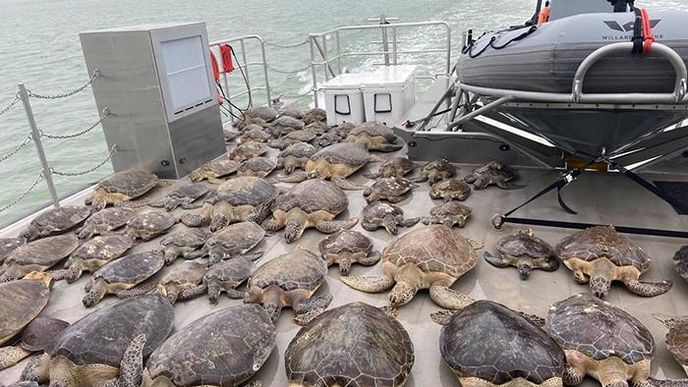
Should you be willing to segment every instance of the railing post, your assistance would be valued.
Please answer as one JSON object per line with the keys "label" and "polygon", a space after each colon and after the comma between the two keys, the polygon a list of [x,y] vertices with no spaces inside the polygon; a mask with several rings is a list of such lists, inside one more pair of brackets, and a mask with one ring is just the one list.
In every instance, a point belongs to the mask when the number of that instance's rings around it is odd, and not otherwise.
{"label": "railing post", "polygon": [[383,25],[391,24],[387,20],[384,15],[381,15],[380,21],[382,36],[382,44],[384,55],[384,62],[385,66],[389,66],[390,64],[389,46],[387,30]]}
{"label": "railing post", "polygon": [[18,84],[19,94],[23,104],[31,130],[33,141],[35,144],[42,167],[44,176],[53,202],[53,206],[57,208],[60,204],[52,178],[51,172],[41,141],[40,136],[29,101],[29,96],[24,84]]}
{"label": "railing post", "polygon": [[317,95],[317,77],[315,61],[315,54],[314,50],[315,46],[315,38],[309,35],[310,54],[311,58],[311,63],[312,83],[314,103],[315,108],[318,108],[319,106]]}
{"label": "railing post", "polygon": [[249,69],[247,59],[245,45],[243,37],[240,41],[240,44],[242,52],[242,57],[245,68],[244,74],[247,85],[248,90],[249,106],[253,106],[252,91],[250,84]]}
{"label": "railing post", "polygon": [[266,93],[268,107],[272,105],[270,86],[268,72],[268,65],[266,56],[265,43],[263,39],[259,38],[258,40],[260,44],[262,60],[263,70],[265,81]]}

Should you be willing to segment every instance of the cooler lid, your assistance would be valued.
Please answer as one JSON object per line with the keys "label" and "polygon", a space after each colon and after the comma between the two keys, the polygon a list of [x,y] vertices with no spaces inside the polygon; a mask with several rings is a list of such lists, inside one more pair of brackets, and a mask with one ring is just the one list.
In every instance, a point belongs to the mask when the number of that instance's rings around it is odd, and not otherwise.
{"label": "cooler lid", "polygon": [[372,88],[377,87],[402,87],[415,78],[415,74],[417,70],[417,66],[413,65],[395,65],[391,66],[385,66],[378,69],[370,75],[363,86],[364,87]]}
{"label": "cooler lid", "polygon": [[354,89],[358,89],[367,82],[367,79],[373,74],[369,73],[344,73],[337,76],[321,84],[320,88],[324,90]]}

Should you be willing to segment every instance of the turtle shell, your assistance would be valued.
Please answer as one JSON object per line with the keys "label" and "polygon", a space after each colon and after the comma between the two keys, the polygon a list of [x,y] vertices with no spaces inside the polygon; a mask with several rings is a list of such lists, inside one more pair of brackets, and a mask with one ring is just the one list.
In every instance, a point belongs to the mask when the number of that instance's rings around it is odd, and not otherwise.
{"label": "turtle shell", "polygon": [[370,193],[373,191],[378,191],[382,192],[387,195],[395,196],[399,196],[411,191],[414,186],[412,182],[402,177],[392,176],[394,177],[387,177],[378,179],[366,192]]}
{"label": "turtle shell", "polygon": [[422,169],[423,172],[428,172],[433,170],[438,171],[445,171],[450,172],[453,176],[456,172],[455,167],[445,159],[441,159],[439,160],[435,160],[428,163],[423,166]]}
{"label": "turtle shell", "polygon": [[293,144],[289,146],[279,154],[278,158],[285,158],[291,156],[299,158],[310,157],[315,154],[316,150],[314,146],[307,143],[301,142],[299,143]]}
{"label": "turtle shell", "polygon": [[562,376],[565,364],[565,354],[554,341],[542,330],[511,309],[492,301],[480,300],[458,311],[442,329],[439,344],[441,355],[449,367],[460,377],[475,377],[486,381],[494,385],[500,385],[520,377],[534,384],[540,384],[549,379]]}
{"label": "turtle shell", "polygon": [[14,250],[5,260],[5,264],[14,263],[21,265],[35,264],[47,268],[51,267],[71,254],[79,245],[79,239],[74,235],[70,234],[66,234],[39,239],[21,246]]}
{"label": "turtle shell", "polygon": [[389,215],[391,215],[395,217],[399,216],[403,216],[403,211],[400,207],[384,202],[377,201],[369,204],[362,210],[362,214],[364,218],[369,220],[378,219],[382,219]]}
{"label": "turtle shell", "polygon": [[[688,245],[681,247],[675,254],[672,260],[676,271],[680,276],[684,278],[688,278]],[[2,259],[2,255],[0,252],[0,262]],[[0,244],[1,247],[1,241]]]}
{"label": "turtle shell", "polygon": [[321,121],[325,121],[326,120],[326,116],[327,114],[325,110],[320,108],[313,108],[304,113],[303,121],[308,124],[315,122]]}
{"label": "turtle shell", "polygon": [[385,177],[389,177],[397,175],[404,175],[406,174],[415,168],[415,163],[406,157],[400,156],[396,156],[382,162],[379,167],[379,172]]}
{"label": "turtle shell", "polygon": [[668,349],[679,363],[684,366],[688,364],[688,322],[683,321],[678,323],[670,328],[666,335],[665,342]]}
{"label": "turtle shell", "polygon": [[431,185],[431,196],[435,195],[439,195],[442,191],[446,191],[462,193],[466,193],[471,191],[471,187],[466,183],[458,179],[454,178],[448,178],[435,183]]}
{"label": "turtle shell", "polygon": [[210,267],[204,278],[207,280],[212,280],[232,282],[242,282],[248,278],[255,269],[255,264],[251,261],[242,257],[238,257],[233,259],[222,261]]}
{"label": "turtle shell", "polygon": [[191,180],[198,180],[197,175],[202,175],[209,174],[215,177],[222,177],[233,173],[237,170],[239,166],[239,162],[224,157],[213,160],[198,169],[191,174]]}
{"label": "turtle shell", "polygon": [[364,303],[356,302],[325,311],[301,329],[290,343],[285,354],[285,366],[289,381],[295,385],[312,386],[402,386],[409,374],[414,362],[414,348],[408,333],[398,321],[386,315],[382,310]]}
{"label": "turtle shell", "polygon": [[324,260],[308,250],[297,248],[292,251],[279,256],[260,266],[253,274],[249,282],[249,288],[255,286],[263,289],[274,284],[286,291],[297,289],[304,289],[315,290],[321,285],[327,273],[327,268]]}
{"label": "turtle shell", "polygon": [[203,229],[197,228],[187,228],[185,227],[166,236],[160,242],[161,246],[193,247],[197,247],[203,245],[207,239],[211,236],[211,233]]}
{"label": "turtle shell", "polygon": [[267,122],[273,121],[278,117],[279,113],[278,111],[271,107],[265,106],[258,106],[256,107],[252,107],[246,110],[244,114],[248,117],[259,118]]}
{"label": "turtle shell", "polygon": [[160,282],[163,284],[178,283],[191,283],[193,284],[200,283],[204,276],[205,275],[207,266],[195,261],[184,261],[173,266],[165,273]]}
{"label": "turtle shell", "polygon": [[342,230],[324,238],[318,245],[320,253],[324,256],[329,253],[336,254],[343,252],[364,252],[368,253],[372,250],[373,245],[369,238],[359,232],[350,230]]}
{"label": "turtle shell", "polygon": [[150,277],[156,273],[163,267],[165,262],[162,254],[158,251],[147,251],[149,252],[135,253],[119,258],[103,266],[97,270],[92,275],[93,279],[102,279],[109,283],[119,283],[134,284],[139,283]]}
{"label": "turtle shell", "polygon": [[291,188],[287,193],[279,197],[274,203],[273,210],[281,210],[287,212],[294,208],[299,208],[307,213],[311,213],[321,210],[336,215],[342,212],[348,208],[348,200],[344,191],[331,182],[319,179],[311,179],[300,183]]}
{"label": "turtle shell", "polygon": [[127,224],[127,228],[138,230],[143,230],[156,231],[160,232],[168,229],[175,225],[177,221],[177,218],[166,211],[153,211],[140,214],[131,219]]}
{"label": "turtle shell", "polygon": [[20,246],[24,244],[24,238],[0,238],[0,263],[2,263],[9,254],[13,251]]}
{"label": "turtle shell", "polygon": [[425,272],[442,272],[457,278],[473,268],[477,261],[477,255],[469,240],[444,225],[429,225],[412,229],[385,247],[382,254],[382,259],[399,266],[412,262]]}
{"label": "turtle shell", "polygon": [[464,180],[469,183],[474,183],[479,177],[488,178],[494,181],[498,180],[506,182],[516,179],[518,175],[515,170],[498,161],[491,161],[484,165],[473,170]]}
{"label": "turtle shell", "polygon": [[263,240],[266,234],[264,229],[254,222],[244,221],[245,222],[234,223],[224,228],[210,236],[206,242],[206,245],[211,251],[214,246],[221,246],[224,251],[230,254],[240,254],[251,249]]}
{"label": "turtle shell", "polygon": [[276,187],[262,178],[250,176],[239,176],[231,179],[221,184],[217,189],[217,197],[222,200],[226,201],[230,204],[235,206],[244,205],[256,205],[268,202],[276,197],[279,193]]}
{"label": "turtle shell", "polygon": [[158,294],[152,294],[132,298],[101,308],[85,316],[64,330],[57,338],[53,346],[46,351],[52,358],[61,355],[66,357],[77,365],[100,364],[119,367],[124,352],[134,337],[140,334],[146,334],[146,343],[143,353],[144,358],[162,343],[171,331],[174,321],[173,307],[164,295]]}
{"label": "turtle shell", "polygon": [[288,116],[281,116],[271,123],[273,127],[278,127],[289,128],[299,130],[304,128],[304,122],[298,119]]}
{"label": "turtle shell", "polygon": [[241,163],[241,164],[238,170],[238,174],[247,173],[251,173],[262,172],[267,175],[273,170],[275,169],[276,165],[273,161],[267,158],[263,157],[255,157]]}
{"label": "turtle shell", "polygon": [[0,283],[0,309],[2,312],[2,318],[0,318],[0,344],[4,344],[18,333],[28,324],[44,309],[48,302],[50,297],[50,290],[47,284],[41,278],[35,279],[22,279],[4,283]]}
{"label": "turtle shell", "polygon": [[535,236],[521,232],[514,235],[506,236],[498,241],[496,247],[497,251],[503,254],[515,257],[549,258],[555,256],[554,249],[545,241]]}
{"label": "turtle shell", "polygon": [[345,165],[350,166],[354,169],[357,169],[364,165],[369,160],[370,156],[369,152],[361,145],[352,143],[336,143],[320,150],[314,154],[311,158],[312,161],[324,160],[333,165]]}
{"label": "turtle shell", "polygon": [[276,330],[269,316],[258,304],[237,305],[219,310],[192,322],[168,338],[148,359],[146,366],[152,379],[162,376],[168,378],[176,387],[186,387],[203,385],[226,386],[236,386],[253,376],[263,365],[275,347]]}
{"label": "turtle shell", "polygon": [[655,350],[655,342],[649,330],[638,320],[626,312],[590,294],[578,294],[567,299],[556,303],[550,308],[546,320],[546,329],[550,335],[565,351],[572,350],[578,351],[594,360],[601,360],[613,356],[620,358],[627,364],[633,364],[639,361],[652,358]]}
{"label": "turtle shell", "polygon": [[272,136],[264,130],[262,126],[254,124],[250,124],[244,131],[243,136],[242,134],[242,139],[246,140],[267,141]]}
{"label": "turtle shell", "polygon": [[303,130],[296,130],[286,134],[284,138],[287,139],[299,141],[304,142],[309,142],[315,139],[316,135],[313,131],[305,129],[301,129]]}
{"label": "turtle shell", "polygon": [[113,230],[123,226],[138,213],[135,209],[124,207],[112,207],[100,210],[87,219],[79,234],[80,238],[90,237],[90,233],[97,233],[98,234]]}
{"label": "turtle shell", "polygon": [[182,199],[188,198],[191,199],[195,199],[199,198],[204,195],[209,191],[209,187],[207,185],[198,183],[189,183],[176,186],[171,192],[167,194],[167,197]]}
{"label": "turtle shell", "polygon": [[44,317],[37,317],[23,330],[20,345],[23,349],[31,352],[42,351],[48,347],[54,342],[56,337],[65,329],[69,326],[68,322],[59,319]]}
{"label": "turtle shell", "polygon": [[577,258],[586,261],[593,261],[599,258],[607,258],[613,263],[618,266],[634,266],[642,272],[646,271],[649,267],[651,260],[644,250],[620,234],[616,232],[612,226],[596,226],[577,232],[562,239],[556,247],[556,255],[564,261],[568,259]]}
{"label": "turtle shell", "polygon": [[396,138],[391,128],[384,124],[379,122],[373,121],[369,121],[356,126],[349,132],[349,136],[356,136],[362,134],[366,134],[372,137],[376,137],[378,136],[383,137],[386,141],[390,142],[394,142]]}
{"label": "turtle shell", "polygon": [[86,220],[90,216],[91,211],[88,207],[80,206],[64,206],[50,209],[42,213],[32,220],[28,228],[22,234],[28,241],[41,237],[63,233],[77,226]]}
{"label": "turtle shell", "polygon": [[229,157],[237,161],[241,161],[256,157],[265,153],[268,151],[268,147],[263,143],[251,141],[249,142],[243,143],[235,148],[229,153]]}
{"label": "turtle shell", "polygon": [[102,236],[98,236],[88,241],[75,250],[70,257],[70,261],[74,259],[90,260],[90,259],[111,261],[121,256],[133,246],[134,242],[129,236],[122,234],[109,234]]}
{"label": "turtle shell", "polygon": [[465,215],[467,216],[471,214],[471,209],[468,207],[456,201],[449,201],[434,207],[430,210],[430,214],[433,216],[441,217],[457,215]]}
{"label": "turtle shell", "polygon": [[105,178],[98,183],[96,190],[103,190],[109,193],[121,193],[131,198],[135,198],[144,194],[158,185],[158,179],[156,175],[147,171],[137,170],[129,170],[115,173]]}

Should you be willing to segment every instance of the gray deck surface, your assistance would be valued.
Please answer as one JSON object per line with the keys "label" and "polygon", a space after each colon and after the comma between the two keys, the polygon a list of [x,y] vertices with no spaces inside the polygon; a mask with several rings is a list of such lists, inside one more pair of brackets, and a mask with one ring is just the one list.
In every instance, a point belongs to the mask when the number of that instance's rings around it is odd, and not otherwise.
{"label": "gray deck surface", "polygon": [[[581,212],[579,216],[566,215],[557,205],[555,197],[552,193],[531,204],[517,215],[554,219],[688,230],[688,218],[676,215],[673,209],[623,176],[590,172],[563,192],[569,205]],[[616,283],[606,299],[637,317],[653,332],[657,348],[652,374],[658,377],[684,377],[683,372],[664,346],[664,328],[650,313],[688,314],[688,284],[674,273],[671,257],[684,241],[670,238],[630,236],[655,259],[651,268],[643,277],[651,280],[670,279],[675,283],[670,293],[654,298],[637,297]],[[520,281],[515,268],[498,269],[489,265],[480,258],[477,267],[455,282],[454,289],[467,293],[477,299],[490,299],[529,313],[543,315],[550,304],[574,294],[588,291],[587,287],[575,283],[570,272],[563,266],[553,274],[536,270],[528,281]],[[406,386],[455,386],[459,383],[440,357],[438,346],[440,327],[430,320],[429,313],[439,309],[430,299],[426,291],[421,291],[411,303],[401,308],[399,319],[409,332],[415,346],[416,360]],[[556,178],[556,172],[540,170],[521,170],[522,182],[527,183],[527,188],[505,191],[494,187],[474,192],[465,204],[473,208],[473,218],[465,228],[457,231],[471,238],[484,241],[486,249],[492,249],[499,238],[515,230],[515,226],[508,225],[500,232],[494,230],[488,221],[495,211],[505,210],[523,201]],[[299,328],[291,319],[293,315],[291,309],[285,309],[278,322],[278,346],[256,377],[266,386],[287,386],[283,357],[285,349]],[[91,311],[82,306],[83,287],[89,277],[87,273],[72,285],[62,282],[55,284],[50,302],[42,315],[57,317],[73,322]],[[339,272],[336,266],[331,268],[326,282],[316,294],[331,293],[334,297],[332,307],[355,301],[361,301],[380,306],[387,304],[387,293],[367,294],[350,289],[339,280]],[[223,296],[218,306],[211,306],[205,297],[175,305],[176,330],[212,310],[241,302]],[[424,182],[401,205],[410,217],[426,215],[433,204],[427,193],[428,185]],[[285,244],[281,232],[267,238],[260,246],[266,253],[259,263],[269,260],[295,246]],[[537,235],[554,244],[572,231],[547,228],[534,228]],[[359,216],[365,201],[360,191],[349,191],[349,216]],[[317,251],[317,243],[324,235],[310,228],[296,244]],[[17,379],[26,361],[0,372],[0,381],[9,382]],[[380,229],[369,234],[379,250],[395,238]],[[381,264],[369,268],[355,264],[350,275],[372,274],[381,272]],[[14,236],[27,224],[26,220],[2,231],[1,236]],[[137,246],[134,252],[157,247],[159,239]],[[95,309],[118,301],[114,296],[107,296]],[[371,183],[358,173],[353,180],[360,183]],[[463,176],[473,167],[461,166],[459,176]],[[586,379],[585,385],[599,385],[591,379]],[[662,180],[671,180],[672,176],[662,176]],[[153,194],[158,196],[170,187]],[[72,200],[83,200],[82,194]],[[358,224],[354,229],[363,231]]]}

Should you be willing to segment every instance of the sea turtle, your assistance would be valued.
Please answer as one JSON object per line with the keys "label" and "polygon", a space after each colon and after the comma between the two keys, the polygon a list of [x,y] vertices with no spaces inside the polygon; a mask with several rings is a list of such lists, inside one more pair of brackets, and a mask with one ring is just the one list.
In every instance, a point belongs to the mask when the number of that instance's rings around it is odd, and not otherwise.
{"label": "sea turtle", "polygon": [[227,226],[215,233],[206,240],[203,250],[206,254],[209,254],[209,264],[213,265],[225,259],[232,259],[241,256],[251,260],[255,260],[261,257],[264,252],[249,252],[254,248],[262,241],[266,234],[264,229],[254,222],[248,221],[244,221]]}
{"label": "sea turtle", "polygon": [[275,348],[276,342],[276,329],[266,312],[259,305],[234,305],[211,313],[192,322],[173,334],[152,353],[146,362],[142,386],[170,387],[215,386],[240,386],[258,372]]}
{"label": "sea turtle", "polygon": [[381,200],[385,200],[392,203],[397,203],[406,199],[408,195],[407,195],[416,185],[412,182],[402,177],[393,177],[387,177],[378,179],[374,184],[363,191],[363,195],[368,203],[370,203]]}
{"label": "sea turtle", "polygon": [[298,332],[287,348],[285,355],[285,366],[290,387],[339,386],[381,386],[398,387],[403,386],[414,363],[414,347],[408,333],[398,321],[391,318],[378,308],[361,302],[357,302],[344,305],[324,312],[310,322]]}
{"label": "sea turtle", "polygon": [[[2,313],[0,320],[0,345],[7,344],[38,316],[48,303],[52,285],[52,279],[48,274],[41,272],[31,272],[22,279],[4,283],[0,283],[0,309]],[[0,369],[11,366],[27,356],[27,352],[20,346],[5,346],[0,349]]]}
{"label": "sea turtle", "polygon": [[380,227],[384,227],[389,234],[397,235],[398,227],[411,227],[417,223],[421,219],[417,218],[412,218],[404,219],[404,212],[400,207],[384,202],[378,202],[369,203],[362,211],[362,219],[361,226],[368,231],[374,231]]}
{"label": "sea turtle", "polygon": [[79,387],[83,386],[114,387],[140,386],[141,380],[141,358],[146,357],[163,342],[172,330],[174,319],[173,307],[163,294],[158,293],[129,299],[103,307],[83,317],[63,331],[41,357],[36,358],[28,364],[22,375],[22,380],[31,380],[57,387]]}
{"label": "sea turtle", "polygon": [[98,211],[110,204],[133,200],[145,194],[156,187],[164,185],[155,174],[147,171],[137,170],[128,170],[115,173],[103,179],[97,184],[92,193],[85,201],[85,205],[91,205],[94,210]]}
{"label": "sea turtle", "polygon": [[[680,248],[675,254],[672,259],[676,272],[684,279],[688,280],[688,244]],[[0,260],[1,262],[1,255]]]}
{"label": "sea turtle", "polygon": [[265,130],[262,126],[254,124],[250,124],[245,128],[242,133],[240,142],[243,143],[251,141],[262,142],[266,142],[272,138],[272,135]]}
{"label": "sea turtle", "polygon": [[0,270],[3,274],[0,277],[0,282],[11,281],[20,278],[33,271],[46,271],[71,254],[79,245],[79,240],[74,234],[65,234],[39,239],[23,245],[12,251],[5,260]]}
{"label": "sea turtle", "polygon": [[486,188],[491,185],[495,185],[500,188],[505,189],[513,189],[525,187],[512,182],[520,177],[519,176],[516,171],[510,167],[498,161],[492,161],[474,170],[464,178],[464,182],[472,184],[475,190],[481,190]]}
{"label": "sea turtle", "polygon": [[518,269],[521,280],[527,280],[534,269],[541,269],[549,272],[558,270],[559,264],[553,247],[545,241],[535,236],[532,230],[527,230],[517,230],[513,235],[505,236],[498,241],[496,247],[497,254],[496,256],[487,251],[483,251],[483,257],[487,262],[496,267],[503,268],[509,266],[514,266]]}
{"label": "sea turtle", "polygon": [[177,217],[165,211],[153,211],[139,214],[133,218],[127,223],[125,231],[132,239],[142,239],[143,241],[147,241],[165,233],[178,221]]}
{"label": "sea turtle", "polygon": [[250,220],[260,222],[264,219],[264,215],[268,215],[270,206],[279,194],[278,188],[262,178],[249,176],[241,176],[229,180],[218,186],[216,190],[211,192],[205,200],[200,214],[186,214],[180,219],[186,226],[195,227],[210,225],[210,230],[214,232],[233,222]]}
{"label": "sea turtle", "polygon": [[279,153],[277,160],[277,168],[283,168],[286,174],[291,174],[297,169],[303,169],[311,156],[315,154],[317,150],[313,145],[301,142],[288,146],[286,149]]}
{"label": "sea turtle", "polygon": [[413,181],[417,182],[428,181],[431,185],[441,180],[449,178],[456,174],[456,168],[450,163],[444,159],[439,159],[427,163],[420,169],[421,176]]}
{"label": "sea turtle", "polygon": [[345,139],[357,125],[351,122],[346,121],[341,123],[340,123],[333,128],[332,128],[338,135],[341,139]]}
{"label": "sea turtle", "polygon": [[224,182],[220,179],[236,172],[240,164],[240,162],[224,157],[210,161],[199,168],[191,172],[189,176],[192,182],[202,181],[207,179],[210,183],[217,184]]}
{"label": "sea turtle", "polygon": [[12,346],[4,347],[0,348],[0,370],[13,366],[18,362],[34,353],[44,351],[47,347],[53,343],[55,339],[65,328],[69,326],[68,322],[58,319],[47,317],[35,317],[23,330],[19,342]]}
{"label": "sea turtle", "polygon": [[95,235],[101,235],[117,229],[126,225],[126,223],[134,217],[137,213],[136,209],[124,207],[114,207],[100,210],[87,219],[82,228],[78,230],[78,237],[81,239],[89,239]]}
{"label": "sea turtle", "polygon": [[334,234],[328,236],[320,241],[318,245],[321,256],[324,258],[328,267],[336,263],[339,266],[340,274],[344,276],[348,274],[353,263],[359,263],[368,266],[376,264],[380,259],[380,253],[377,251],[373,251],[373,244],[370,239],[359,232],[350,230],[342,230]]}
{"label": "sea turtle", "polygon": [[241,133],[241,132],[233,128],[224,127],[223,129],[223,133],[224,139],[226,143],[229,143],[238,137]]}
{"label": "sea turtle", "polygon": [[201,248],[212,234],[204,229],[193,228],[193,229],[184,227],[167,235],[162,239],[160,244],[163,249],[164,258],[167,265],[171,264],[179,257],[189,260],[201,257],[206,254]]}
{"label": "sea turtle", "polygon": [[269,146],[275,148],[282,150],[287,148],[289,146],[298,143],[305,142],[307,143],[312,141],[316,138],[316,134],[312,131],[307,129],[297,130],[290,132],[284,136],[280,138],[273,140],[268,143]]}
{"label": "sea turtle", "polygon": [[221,293],[224,292],[232,299],[243,299],[246,292],[235,289],[249,278],[255,269],[255,264],[250,260],[242,256],[240,256],[230,260],[226,260],[209,267],[203,278],[203,283],[194,287],[184,289],[179,293],[179,298],[184,299],[188,299],[199,296],[206,293],[211,304],[217,304]]}
{"label": "sea turtle", "polygon": [[209,188],[206,184],[192,183],[188,183],[179,185],[166,195],[163,200],[148,203],[150,207],[164,208],[171,211],[181,205],[182,208],[189,208],[193,202],[201,198],[209,192]]}
{"label": "sea turtle", "polygon": [[272,135],[276,138],[287,133],[297,130],[301,130],[305,127],[305,123],[298,119],[292,117],[286,116],[281,116],[272,122],[270,126],[270,130]]}
{"label": "sea turtle", "polygon": [[256,269],[249,280],[247,293],[244,298],[244,303],[261,303],[273,321],[277,320],[283,307],[290,306],[294,309],[296,322],[300,324],[304,323],[327,307],[331,301],[332,296],[312,296],[324,281],[327,273],[327,267],[324,260],[310,251],[298,247],[265,263]]}
{"label": "sea turtle", "polygon": [[686,374],[688,374],[688,316],[669,316],[661,314],[653,314],[653,316],[663,324],[668,330],[665,337],[665,344],[667,348],[672,354],[675,359],[681,366]]}
{"label": "sea turtle", "polygon": [[302,118],[304,123],[309,124],[316,122],[324,122],[327,118],[327,114],[325,110],[320,108],[312,108],[304,113],[303,118]]}
{"label": "sea turtle", "polygon": [[332,129],[320,135],[315,139],[312,142],[314,145],[320,148],[324,148],[334,144],[338,143],[343,139],[335,129]]}
{"label": "sea turtle", "polygon": [[83,271],[93,272],[104,265],[120,257],[133,247],[134,243],[133,239],[125,234],[114,233],[109,235],[98,236],[86,242],[74,251],[64,265],[65,269],[63,276],[70,284],[82,276]]}
{"label": "sea turtle", "polygon": [[312,178],[330,179],[342,189],[363,189],[364,187],[346,180],[346,178],[354,173],[364,166],[371,158],[369,152],[361,146],[357,144],[347,143],[337,143],[322,149],[315,153],[308,161],[305,166],[305,172],[294,173],[287,177],[279,178],[280,181],[288,183],[297,183]]}
{"label": "sea turtle", "polygon": [[268,122],[265,120],[261,118],[257,117],[253,117],[244,115],[244,119],[239,121],[235,123],[236,128],[240,130],[240,131],[244,131],[249,127],[252,125],[257,125],[261,127],[265,127],[268,126]]}
{"label": "sea turtle", "polygon": [[237,176],[248,176],[265,177],[271,173],[276,167],[276,163],[269,159],[264,157],[255,157],[248,160],[243,161],[240,165],[237,171]]}
{"label": "sea turtle", "polygon": [[639,280],[640,275],[649,269],[651,260],[644,250],[623,236],[616,232],[613,226],[596,226],[577,232],[562,239],[556,247],[555,252],[567,268],[573,271],[576,282],[583,284],[589,282],[591,291],[598,297],[603,298],[608,293],[612,281],[622,281],[627,289],[640,296],[651,297],[666,293],[673,286],[670,281],[651,282]]}
{"label": "sea turtle", "polygon": [[266,220],[262,226],[269,231],[276,231],[285,228],[284,236],[287,243],[291,243],[300,238],[306,228],[313,227],[324,233],[330,233],[353,227],[358,221],[357,217],[344,220],[334,220],[334,218],[348,208],[348,200],[345,193],[333,183],[319,179],[305,181],[296,185],[283,195],[277,198],[272,208],[272,218]]}
{"label": "sea turtle", "polygon": [[91,215],[91,211],[88,207],[78,206],[61,206],[63,207],[52,208],[42,213],[32,220],[29,226],[19,236],[25,238],[28,242],[39,238],[61,234],[71,230],[81,224]]}
{"label": "sea turtle", "polygon": [[455,201],[449,201],[434,207],[430,210],[430,216],[421,218],[421,221],[425,224],[443,224],[448,227],[452,227],[456,226],[463,228],[471,216],[471,208],[468,207]]}
{"label": "sea turtle", "polygon": [[129,294],[125,291],[130,289],[154,275],[164,266],[163,254],[159,251],[147,251],[149,252],[136,253],[124,256],[106,264],[98,269],[93,273],[91,278],[84,288],[87,294],[81,299],[85,307],[92,307],[97,303],[107,294],[114,294],[119,297],[123,297]]}
{"label": "sea turtle", "polygon": [[368,149],[384,152],[391,152],[399,150],[403,147],[403,144],[395,144],[397,138],[389,127],[383,123],[372,121],[359,124],[351,130],[346,138],[346,142],[362,144]]}
{"label": "sea turtle", "polygon": [[391,288],[389,299],[391,304],[390,313],[395,314],[398,307],[408,303],[420,288],[429,288],[431,299],[440,306],[450,309],[459,309],[474,300],[450,288],[456,280],[475,266],[477,261],[475,250],[481,248],[482,244],[468,239],[442,225],[432,225],[414,228],[385,247],[382,253],[383,267],[383,276],[348,277],[339,277],[347,285],[355,289],[371,293],[382,292]]}
{"label": "sea turtle", "polygon": [[563,377],[564,385],[576,385],[581,383],[586,374],[596,379],[604,386],[628,386],[628,380],[634,386],[643,386],[654,385],[648,378],[651,370],[651,361],[655,352],[655,343],[651,333],[641,322],[623,310],[589,294],[579,294],[556,303],[549,309],[546,319],[545,330],[559,345],[565,351],[567,364]]}
{"label": "sea turtle", "polygon": [[268,151],[268,147],[263,143],[252,141],[241,144],[234,148],[229,154],[229,158],[237,162],[241,162],[256,157],[260,156],[264,154]]}
{"label": "sea turtle", "polygon": [[267,106],[258,106],[256,107],[252,107],[248,109],[244,112],[245,116],[252,118],[260,118],[266,122],[270,122],[274,120],[279,116],[279,112],[275,109],[271,107]]}
{"label": "sea turtle", "polygon": [[0,264],[2,264],[7,256],[13,251],[25,243],[25,238],[0,238]]}
{"label": "sea turtle", "polygon": [[193,288],[202,282],[205,274],[208,268],[207,264],[196,261],[184,261],[170,267],[163,275],[159,282],[159,286],[164,287],[168,300],[173,304],[178,300],[183,300],[187,298],[178,296],[185,290]]}
{"label": "sea turtle", "polygon": [[306,125],[304,129],[314,132],[315,134],[319,136],[324,134],[330,130],[326,122],[321,121],[317,121]]}
{"label": "sea turtle", "polygon": [[445,201],[457,200],[462,201],[466,200],[470,196],[471,190],[471,186],[455,178],[448,178],[432,184],[429,194],[432,199],[442,199]]}
{"label": "sea turtle", "polygon": [[496,302],[485,300],[478,300],[439,322],[443,324],[439,341],[439,346],[442,357],[458,378],[461,386],[468,387],[524,386],[539,386],[548,387],[561,386],[565,367],[565,354],[555,341],[542,330],[518,313]]}
{"label": "sea turtle", "polygon": [[293,118],[300,119],[299,120],[303,118],[305,113],[302,111],[298,109],[292,107],[288,107],[280,112],[281,117],[282,116],[288,116]]}
{"label": "sea turtle", "polygon": [[379,166],[377,172],[366,174],[363,175],[371,179],[394,177],[402,177],[414,170],[416,164],[405,156],[395,156],[382,162]]}

